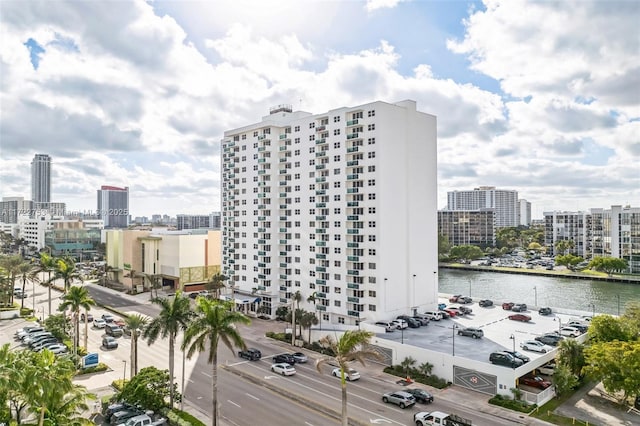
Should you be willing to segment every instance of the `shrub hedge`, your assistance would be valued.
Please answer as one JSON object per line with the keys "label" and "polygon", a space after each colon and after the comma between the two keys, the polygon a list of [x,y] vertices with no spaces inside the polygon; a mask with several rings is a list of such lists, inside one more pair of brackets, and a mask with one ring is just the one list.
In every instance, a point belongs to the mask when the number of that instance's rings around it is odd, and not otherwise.
{"label": "shrub hedge", "polygon": [[520,412],[528,413],[538,406],[535,404],[529,404],[525,401],[512,399],[503,395],[498,394],[493,397],[489,399],[489,403],[495,405],[505,408]]}
{"label": "shrub hedge", "polygon": [[442,389],[451,385],[451,383],[437,376],[433,375],[427,376],[423,374],[416,368],[411,368],[407,369],[400,365],[392,365],[394,366],[385,367],[383,372],[404,378],[408,376],[414,381],[423,384],[431,386],[438,389]]}
{"label": "shrub hedge", "polygon": [[196,418],[192,415],[186,412],[174,409],[167,412],[167,419],[169,420],[169,424],[179,426],[206,426],[205,424]]}

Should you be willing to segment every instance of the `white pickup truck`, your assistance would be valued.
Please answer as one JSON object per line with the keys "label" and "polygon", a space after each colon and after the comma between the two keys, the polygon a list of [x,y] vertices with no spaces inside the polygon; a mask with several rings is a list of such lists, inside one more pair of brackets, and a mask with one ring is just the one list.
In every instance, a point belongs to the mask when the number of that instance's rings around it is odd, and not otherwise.
{"label": "white pickup truck", "polygon": [[449,414],[438,411],[434,411],[432,412],[419,412],[414,415],[414,422],[416,426],[472,426],[472,421],[453,414]]}
{"label": "white pickup truck", "polygon": [[163,418],[155,421],[153,421],[151,417],[147,414],[143,414],[128,419],[125,423],[122,423],[116,426],[157,426],[166,424],[166,419]]}

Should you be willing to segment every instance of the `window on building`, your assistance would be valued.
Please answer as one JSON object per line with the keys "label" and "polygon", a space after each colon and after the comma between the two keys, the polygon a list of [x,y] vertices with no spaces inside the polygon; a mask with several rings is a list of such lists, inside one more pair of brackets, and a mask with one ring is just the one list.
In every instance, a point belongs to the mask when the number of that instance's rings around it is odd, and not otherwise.
{"label": "window on building", "polygon": [[375,124],[369,124],[368,127],[368,131],[372,131],[375,130]]}
{"label": "window on building", "polygon": [[374,200],[376,199],[376,195],[375,193],[372,193],[368,194],[368,199],[370,200]]}
{"label": "window on building", "polygon": [[368,138],[368,145],[372,145],[375,144],[375,140],[377,139],[374,138]]}
{"label": "window on building", "polygon": [[334,175],[338,175],[340,174],[340,170],[341,169],[337,168],[335,169],[334,170]]}
{"label": "window on building", "polygon": [[339,208],[335,208],[334,210],[334,214],[339,214],[341,213],[341,209]]}
{"label": "window on building", "polygon": [[341,249],[339,248],[334,248],[334,254],[339,254],[341,253]]}
{"label": "window on building", "polygon": [[374,249],[369,249],[368,251],[369,255],[375,256],[376,254],[376,250]]}
{"label": "window on building", "polygon": [[340,122],[340,116],[334,116],[333,119],[334,123]]}
{"label": "window on building", "polygon": [[376,212],[376,208],[374,207],[369,207],[368,209],[368,213],[371,214],[375,214]]}
{"label": "window on building", "polygon": [[295,126],[294,129],[295,132],[299,132],[300,130],[300,126]]}
{"label": "window on building", "polygon": [[368,186],[375,186],[375,179],[369,179],[368,182]]}
{"label": "window on building", "polygon": [[338,323],[340,324],[344,324],[345,322],[344,318],[343,317],[339,317],[338,319]]}
{"label": "window on building", "polygon": [[376,157],[375,152],[369,152],[368,154],[368,158],[371,159]]}

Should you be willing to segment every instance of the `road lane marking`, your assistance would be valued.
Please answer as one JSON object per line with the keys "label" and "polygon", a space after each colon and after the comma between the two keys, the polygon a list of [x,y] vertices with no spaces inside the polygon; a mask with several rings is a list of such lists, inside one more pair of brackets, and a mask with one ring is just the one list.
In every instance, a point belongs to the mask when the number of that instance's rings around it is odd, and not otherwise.
{"label": "road lane marking", "polygon": [[201,371],[201,375],[202,374],[208,377],[208,378],[212,378],[213,377],[209,374]]}
{"label": "road lane marking", "polygon": [[315,426],[313,424],[306,421],[305,420],[305,424],[309,426]]}
{"label": "road lane marking", "polygon": [[240,408],[242,407],[238,404],[230,400],[227,400],[227,402],[228,402],[233,405],[234,405],[239,408]]}
{"label": "road lane marking", "polygon": [[251,398],[255,399],[256,400],[260,400],[259,398],[248,393],[245,394]]}

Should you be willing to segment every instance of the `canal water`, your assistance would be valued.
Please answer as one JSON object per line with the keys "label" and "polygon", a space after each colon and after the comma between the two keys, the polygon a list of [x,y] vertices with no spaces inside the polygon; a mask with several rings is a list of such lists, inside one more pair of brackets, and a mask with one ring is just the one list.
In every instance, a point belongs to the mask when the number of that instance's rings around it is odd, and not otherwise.
{"label": "canal water", "polygon": [[630,284],[543,276],[525,275],[439,268],[439,292],[447,294],[460,294],[478,299],[484,298],[493,300],[495,304],[507,301],[518,303],[525,303],[531,307],[537,306],[562,307],[568,309],[592,312],[595,308],[595,312],[613,314],[624,313],[625,304],[632,301],[640,302],[640,284]]}

